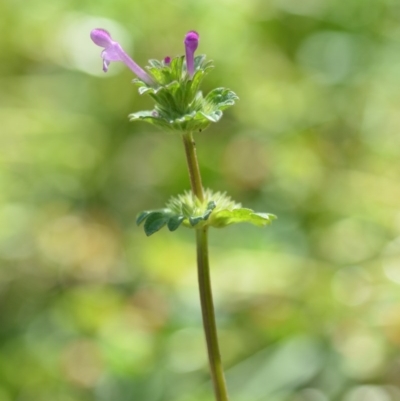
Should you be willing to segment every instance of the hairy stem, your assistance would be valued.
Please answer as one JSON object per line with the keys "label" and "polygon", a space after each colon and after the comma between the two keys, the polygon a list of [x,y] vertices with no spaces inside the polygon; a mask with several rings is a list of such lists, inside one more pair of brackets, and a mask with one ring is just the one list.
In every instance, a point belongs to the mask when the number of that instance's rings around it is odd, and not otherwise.
{"label": "hairy stem", "polygon": [[[227,389],[223,371],[217,335],[217,331],[211,284],[208,250],[208,227],[196,229],[197,256],[198,278],[203,323],[208,353],[208,357],[215,396],[217,401],[228,401]],[[204,201],[204,195],[199,167],[197,159],[195,144],[192,133],[186,133],[183,137],[192,192],[200,201]]]}
{"label": "hairy stem", "polygon": [[205,200],[204,199],[204,195],[200,171],[197,158],[195,142],[192,133],[187,133],[182,136],[184,144],[188,168],[192,191],[195,196],[201,201]]}
{"label": "hairy stem", "polygon": [[228,401],[228,396],[220,354],[218,341],[214,307],[212,294],[209,263],[208,252],[208,228],[196,229],[198,277],[203,323],[207,345],[209,362],[216,400],[219,401]]}

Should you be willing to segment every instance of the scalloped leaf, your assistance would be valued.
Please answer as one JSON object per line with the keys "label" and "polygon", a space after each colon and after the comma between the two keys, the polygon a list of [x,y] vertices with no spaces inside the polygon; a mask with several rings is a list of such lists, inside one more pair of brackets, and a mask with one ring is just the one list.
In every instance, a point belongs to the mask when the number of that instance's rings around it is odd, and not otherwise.
{"label": "scalloped leaf", "polygon": [[154,67],[160,69],[164,67],[164,64],[160,61],[155,59],[152,59],[148,60],[148,61],[151,67]]}
{"label": "scalloped leaf", "polygon": [[166,225],[170,217],[171,216],[169,216],[162,212],[150,212],[146,218],[145,219],[144,226],[144,230],[147,236],[149,236],[153,234],[158,231]]}
{"label": "scalloped leaf", "polygon": [[204,54],[203,54],[196,56],[194,59],[194,69],[195,71],[199,69],[200,69],[206,72],[209,70],[214,68],[213,61],[211,60],[206,61],[206,55]]}
{"label": "scalloped leaf", "polygon": [[207,208],[203,214],[199,216],[189,216],[188,219],[191,226],[193,227],[202,221],[207,221],[211,214],[214,208],[216,207],[215,202],[212,201],[208,203]]}
{"label": "scalloped leaf", "polygon": [[199,55],[195,56],[194,61],[194,69],[200,68],[204,66],[203,65],[206,59],[206,55],[204,54]]}
{"label": "scalloped leaf", "polygon": [[136,219],[136,224],[139,225],[146,219],[151,212],[149,211],[144,211],[140,213],[139,213]]}
{"label": "scalloped leaf", "polygon": [[212,225],[215,227],[223,227],[232,224],[247,222],[257,226],[262,227],[267,225],[271,223],[276,217],[275,215],[266,213],[257,213],[250,209],[246,208],[236,208],[238,209],[226,210],[222,210],[217,212],[213,217]]}
{"label": "scalloped leaf", "polygon": [[147,236],[149,236],[155,233],[161,229],[166,225],[170,231],[175,231],[181,225],[185,218],[183,215],[179,215],[175,214],[168,208],[149,211],[144,211],[138,214],[136,220],[137,226],[144,222],[144,230]]}
{"label": "scalloped leaf", "polygon": [[236,100],[240,99],[234,92],[226,88],[219,87],[213,90],[208,93],[205,99],[209,106],[215,109],[215,108],[219,110],[224,110],[229,107],[234,105]]}
{"label": "scalloped leaf", "polygon": [[184,56],[180,56],[172,59],[170,65],[171,72],[173,79],[178,80],[179,80],[182,78],[183,72],[183,66],[185,57]]}
{"label": "scalloped leaf", "polygon": [[214,210],[216,206],[215,200],[214,202],[213,200],[211,201],[207,204],[207,210],[210,211]]}
{"label": "scalloped leaf", "polygon": [[128,116],[130,121],[136,121],[140,120],[157,126],[163,129],[170,129],[171,127],[169,122],[157,115],[158,114],[156,110],[152,110],[154,111],[142,111],[134,113],[132,113]]}
{"label": "scalloped leaf", "polygon": [[223,114],[222,111],[218,110],[214,110],[207,113],[205,112],[200,112],[202,116],[203,116],[208,120],[215,123],[219,121],[221,118]]}
{"label": "scalloped leaf", "polygon": [[209,126],[210,122],[215,122],[215,116],[205,116],[204,113],[200,112],[188,114],[174,118],[168,119],[162,114],[155,111],[143,111],[132,113],[128,116],[131,122],[141,120],[158,126],[165,129],[182,132],[193,131],[203,131]]}
{"label": "scalloped leaf", "polygon": [[176,230],[177,230],[184,220],[184,216],[180,215],[175,215],[171,217],[170,217],[167,224],[168,229],[172,232]]}
{"label": "scalloped leaf", "polygon": [[142,95],[148,92],[150,92],[150,94],[152,90],[154,90],[153,88],[146,86],[140,86],[138,90],[139,94]]}
{"label": "scalloped leaf", "polygon": [[190,216],[188,219],[191,226],[193,227],[199,223],[201,221],[206,220],[202,217],[204,216],[198,216],[194,217]]}
{"label": "scalloped leaf", "polygon": [[129,117],[130,120],[140,119],[151,118],[157,118],[156,112],[153,110],[143,110],[145,111],[140,111],[133,113],[130,114]]}

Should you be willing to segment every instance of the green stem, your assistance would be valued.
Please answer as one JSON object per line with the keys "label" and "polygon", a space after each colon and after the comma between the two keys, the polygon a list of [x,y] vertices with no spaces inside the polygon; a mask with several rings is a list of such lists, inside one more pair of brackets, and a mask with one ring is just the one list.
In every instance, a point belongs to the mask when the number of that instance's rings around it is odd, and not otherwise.
{"label": "green stem", "polygon": [[208,227],[196,229],[197,251],[198,277],[203,323],[207,345],[210,369],[213,383],[215,396],[217,401],[228,401],[228,396],[220,354],[218,340],[211,285],[208,251]]}
{"label": "green stem", "polygon": [[195,141],[191,132],[189,133],[183,134],[182,138],[184,143],[187,162],[192,191],[195,196],[201,201],[204,201],[204,196],[201,177],[200,171],[197,158]]}
{"label": "green stem", "polygon": [[[224,376],[219,348],[213,299],[211,286],[210,271],[208,253],[208,227],[204,227],[196,230],[197,255],[198,277],[203,323],[204,328],[211,374],[215,396],[217,401],[228,401],[227,389]],[[204,196],[200,171],[197,159],[195,143],[191,132],[183,135],[190,180],[193,194],[200,200],[204,201]]]}

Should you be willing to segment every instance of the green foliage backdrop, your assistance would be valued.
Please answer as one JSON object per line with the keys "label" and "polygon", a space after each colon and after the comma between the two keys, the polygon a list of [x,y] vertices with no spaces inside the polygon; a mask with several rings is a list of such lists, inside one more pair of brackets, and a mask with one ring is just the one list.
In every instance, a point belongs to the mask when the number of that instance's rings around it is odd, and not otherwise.
{"label": "green foliage backdrop", "polygon": [[148,239],[134,221],[140,210],[161,208],[170,197],[189,189],[181,138],[143,123],[129,123],[127,114],[152,107],[149,100],[138,95],[130,70],[113,63],[108,74],[101,72],[100,49],[91,43],[88,32],[95,27],[107,28],[141,66],[149,59],[182,54],[184,33],[195,28],[201,35],[199,51],[215,61],[216,69],[207,77],[206,90],[222,85],[235,91],[241,99],[218,123],[196,137],[205,186],[227,192],[237,201],[253,209],[277,214],[278,220],[263,230],[246,224],[212,231],[210,252],[222,351],[232,401],[400,401],[400,155],[400,3],[396,0],[145,0],[81,1],[3,0],[0,4],[0,401],[212,401],[197,291],[193,232],[182,228],[173,234],[164,229]]}

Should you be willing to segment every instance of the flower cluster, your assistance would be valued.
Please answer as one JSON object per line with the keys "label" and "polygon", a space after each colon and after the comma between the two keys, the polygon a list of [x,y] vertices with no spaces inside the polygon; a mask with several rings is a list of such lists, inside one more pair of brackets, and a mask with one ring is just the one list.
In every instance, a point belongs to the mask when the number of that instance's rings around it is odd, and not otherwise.
{"label": "flower cluster", "polygon": [[130,68],[138,78],[133,81],[139,88],[139,94],[149,94],[155,102],[154,110],[136,112],[129,115],[131,121],[141,120],[158,126],[165,129],[180,132],[201,131],[208,127],[210,123],[219,121],[222,116],[223,110],[233,105],[238,98],[235,93],[225,88],[217,88],[211,91],[204,97],[200,89],[203,78],[213,67],[212,62],[206,60],[205,55],[194,56],[199,43],[199,36],[197,32],[191,31],[187,33],[184,40],[185,50],[185,56],[179,56],[174,58],[166,57],[160,61],[154,59],[149,61],[149,66],[143,69],[129,57],[118,42],[114,41],[111,36],[105,29],[93,29],[90,35],[93,42],[104,49],[101,54],[103,61],[103,69],[106,73],[111,62],[120,61]]}

